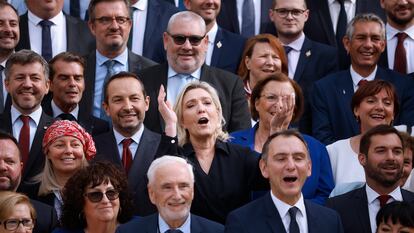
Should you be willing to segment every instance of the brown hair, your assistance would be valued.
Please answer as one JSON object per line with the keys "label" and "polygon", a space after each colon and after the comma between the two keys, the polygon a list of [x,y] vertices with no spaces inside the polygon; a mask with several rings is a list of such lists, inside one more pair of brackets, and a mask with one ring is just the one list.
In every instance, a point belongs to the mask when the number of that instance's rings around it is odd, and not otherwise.
{"label": "brown hair", "polygon": [[65,62],[70,63],[74,62],[80,65],[84,71],[84,69],[86,64],[84,59],[76,54],[69,52],[62,52],[52,58],[49,62],[49,79],[52,80],[56,72],[53,66],[55,62],[59,61],[60,60]]}

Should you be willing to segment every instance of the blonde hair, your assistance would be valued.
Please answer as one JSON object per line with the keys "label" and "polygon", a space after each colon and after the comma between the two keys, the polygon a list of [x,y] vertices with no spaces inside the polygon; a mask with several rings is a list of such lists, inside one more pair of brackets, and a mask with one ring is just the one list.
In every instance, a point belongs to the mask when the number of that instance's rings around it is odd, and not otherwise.
{"label": "blonde hair", "polygon": [[0,221],[2,222],[8,218],[9,218],[15,208],[16,205],[21,204],[25,204],[28,206],[30,213],[32,219],[35,220],[36,218],[36,213],[28,197],[22,194],[14,192],[8,191],[1,191],[0,194]]}
{"label": "blonde hair", "polygon": [[178,143],[181,147],[185,144],[190,142],[189,138],[189,134],[187,130],[182,126],[183,108],[183,99],[186,93],[191,90],[198,89],[202,89],[209,93],[216,108],[218,113],[218,117],[220,124],[216,127],[215,134],[215,138],[225,142],[229,139],[229,134],[221,129],[225,124],[225,120],[222,113],[222,109],[221,105],[216,89],[206,82],[200,81],[192,81],[186,85],[180,93],[174,106],[174,110],[176,113],[178,121],[177,128]]}

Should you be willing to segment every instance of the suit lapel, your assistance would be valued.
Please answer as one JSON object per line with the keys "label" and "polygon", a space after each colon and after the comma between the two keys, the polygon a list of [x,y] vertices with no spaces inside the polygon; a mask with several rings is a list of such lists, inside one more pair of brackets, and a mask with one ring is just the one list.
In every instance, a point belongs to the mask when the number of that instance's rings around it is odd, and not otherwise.
{"label": "suit lapel", "polygon": [[329,7],[328,5],[328,1],[320,1],[320,7],[318,12],[317,13],[320,19],[320,21],[325,32],[324,32],[327,37],[330,44],[333,45],[337,45],[336,40],[332,22],[330,15]]}
{"label": "suit lapel", "polygon": [[139,57],[136,56],[138,55],[133,54],[128,48],[128,71],[130,72],[137,73],[141,70],[141,66],[139,62]]}
{"label": "suit lapel", "polygon": [[307,64],[312,55],[311,54],[312,46],[312,42],[308,39],[305,36],[305,39],[301,49],[299,58],[295,72],[294,79],[297,82],[299,82],[300,78],[301,78]]}
{"label": "suit lapel", "polygon": [[269,192],[265,195],[264,200],[264,204],[266,217],[266,221],[269,227],[273,233],[286,233],[284,226],[278,211],[273,202],[271,198],[270,192]]}
{"label": "suit lapel", "polygon": [[148,217],[146,227],[145,232],[148,233],[159,233],[158,226],[158,214],[154,214]]}
{"label": "suit lapel", "polygon": [[200,233],[204,232],[201,230],[203,230],[197,218],[193,217],[192,213],[191,215],[191,227],[190,225],[191,231],[193,233]]}
{"label": "suit lapel", "polygon": [[78,25],[69,17],[68,18],[66,14],[64,14],[66,21],[66,27],[67,33],[66,31],[67,43],[67,51],[77,51],[80,49],[76,48],[79,43],[77,43],[73,42],[77,39],[78,34],[76,31]]}
{"label": "suit lapel", "polygon": [[[219,27],[217,31],[216,37],[213,46],[213,51],[211,60],[210,65],[213,66],[217,66],[219,62],[219,60],[221,53],[222,49],[221,48],[223,45],[221,41],[222,41],[223,37],[222,33],[222,29]],[[221,44],[219,47],[218,44]]]}
{"label": "suit lapel", "polygon": [[149,1],[148,2],[148,6],[146,23],[144,37],[143,48],[143,54],[145,54],[144,51],[147,49],[152,49],[146,45],[149,45],[152,38],[152,35],[154,31],[157,26],[156,24],[161,16],[161,12],[158,1],[151,0]]}
{"label": "suit lapel", "polygon": [[87,60],[87,68],[86,66],[84,77],[85,75],[85,90],[81,101],[79,105],[80,106],[79,113],[83,112],[86,114],[92,114],[94,95],[95,85],[96,63],[96,51],[94,50],[88,55]]}
{"label": "suit lapel", "polygon": [[[156,90],[157,90],[159,90],[161,83],[164,87],[167,94],[168,73],[168,64],[166,63],[164,63],[161,68],[160,71],[159,76],[153,76],[155,77],[159,77],[160,82],[159,85],[154,88]],[[165,125],[165,123],[160,115],[158,110],[156,110],[156,114],[158,115],[158,119],[161,127],[161,130],[164,131]],[[156,104],[156,109],[158,109],[158,104],[156,101],[157,95],[158,97],[158,91],[157,92],[157,93],[154,93],[155,100],[151,101]],[[156,73],[155,75],[157,75]],[[202,75],[201,76],[202,78]],[[201,78],[200,79],[201,81]]]}
{"label": "suit lapel", "polygon": [[368,207],[368,203],[366,191],[366,186],[364,185],[363,187],[356,190],[354,198],[355,198],[355,204],[354,206],[350,206],[350,208],[355,208],[356,218],[354,219],[358,219],[359,225],[362,229],[362,232],[371,232],[371,228],[370,224]]}
{"label": "suit lapel", "polygon": [[[354,93],[353,84],[350,72],[350,70],[348,69],[340,73],[341,77],[340,76],[337,80],[336,87],[342,103],[339,104],[339,106],[343,106],[350,109],[350,105],[352,97]],[[356,135],[359,131],[359,127],[357,123],[353,114],[353,110],[348,111],[344,111],[346,112],[346,118],[348,122],[348,125],[352,126],[353,131]]]}

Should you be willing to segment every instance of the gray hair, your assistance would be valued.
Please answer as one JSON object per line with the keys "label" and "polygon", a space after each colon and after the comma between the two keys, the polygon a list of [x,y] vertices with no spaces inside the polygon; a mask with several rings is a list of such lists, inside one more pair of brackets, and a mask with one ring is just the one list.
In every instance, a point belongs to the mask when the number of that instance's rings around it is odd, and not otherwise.
{"label": "gray hair", "polygon": [[167,27],[166,31],[169,33],[171,32],[171,28],[172,26],[177,20],[189,22],[198,22],[201,29],[202,29],[204,35],[206,32],[206,25],[204,19],[199,15],[193,12],[189,11],[181,11],[171,16],[169,21]]}
{"label": "gray hair", "polygon": [[5,78],[7,81],[10,77],[10,71],[12,66],[16,64],[23,65],[31,64],[34,63],[40,63],[43,69],[43,73],[45,77],[45,81],[49,81],[49,66],[47,62],[42,56],[31,50],[27,50],[25,49],[12,54],[7,61],[5,67]]}
{"label": "gray hair", "polygon": [[192,183],[194,183],[194,179],[193,166],[185,159],[181,157],[173,156],[169,155],[165,155],[159,158],[158,158],[152,162],[148,170],[147,175],[148,181],[148,185],[152,185],[155,179],[155,174],[157,170],[165,166],[170,164],[177,163],[184,165],[187,169],[189,173]]}
{"label": "gray hair", "polygon": [[355,24],[359,22],[374,22],[379,24],[381,28],[381,39],[385,40],[385,25],[381,18],[375,14],[371,13],[367,13],[363,14],[357,14],[348,24],[345,36],[346,37],[350,39],[351,39],[354,33],[355,28]]}

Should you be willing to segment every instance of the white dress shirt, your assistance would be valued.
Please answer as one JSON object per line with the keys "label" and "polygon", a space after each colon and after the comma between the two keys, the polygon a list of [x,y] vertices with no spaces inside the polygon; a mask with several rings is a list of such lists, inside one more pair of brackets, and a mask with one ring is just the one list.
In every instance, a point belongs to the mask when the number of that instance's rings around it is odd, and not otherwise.
{"label": "white dress shirt", "polygon": [[148,0],[140,0],[131,6],[131,7],[136,9],[133,12],[132,18],[133,22],[132,37],[133,38],[132,43],[132,51],[137,54],[142,55],[143,51],[143,47],[145,31],[146,27],[146,21],[148,9]]}
{"label": "white dress shirt", "polygon": [[368,80],[366,81],[371,81],[375,79],[376,74],[377,70],[377,65],[375,68],[373,72],[366,77],[363,77],[359,74],[353,69],[352,65],[351,64],[350,71],[350,72],[353,83],[354,93],[358,88],[358,83],[363,79]]}
{"label": "white dress shirt", "polygon": [[[395,50],[396,50],[398,39],[396,35],[396,34],[400,32],[400,31],[387,24],[386,27],[386,31],[387,47],[386,45],[388,60],[388,64],[390,69],[393,69],[394,67]],[[403,31],[409,36],[404,40],[403,44],[405,48],[406,52],[407,66],[407,74],[414,72],[414,25]]]}
{"label": "white dress shirt", "polygon": [[[129,147],[130,150],[132,155],[132,159],[134,159],[136,153],[142,136],[144,129],[144,127],[142,123],[141,124],[140,129],[131,137],[132,141]],[[114,127],[113,130],[117,145],[119,154],[121,160],[122,162],[122,156],[123,146],[122,141],[127,137],[125,137],[118,132]]]}
{"label": "white dress shirt", "polygon": [[[40,105],[39,108],[30,114],[29,126],[30,128],[30,140],[29,151],[30,151],[35,135],[37,128],[39,124],[42,113],[42,108]],[[20,119],[20,115],[22,115],[12,104],[11,109],[11,119],[12,125],[13,135],[18,141],[20,134],[20,132],[23,126],[23,122]]]}
{"label": "white dress shirt", "polygon": [[[376,216],[378,212],[380,209],[380,203],[378,199],[379,194],[376,192],[367,184],[366,186],[366,190],[368,203],[369,216],[371,229],[372,233],[375,233],[377,228],[376,223]],[[388,194],[392,197],[388,200],[387,204],[393,201],[403,201],[400,187],[398,186],[397,188],[390,193]]]}
{"label": "white dress shirt", "polygon": [[302,32],[299,38],[292,42],[286,45],[287,46],[291,47],[292,49],[288,54],[287,59],[288,57],[288,64],[289,78],[293,79],[294,77],[301,51],[305,38],[305,36],[303,32]]}
{"label": "white dress shirt", "polygon": [[214,49],[214,44],[218,29],[218,26],[216,22],[214,25],[208,33],[207,32],[208,38],[208,47],[206,55],[205,63],[208,65],[212,64],[211,63],[212,56]]}
{"label": "white dress shirt", "polygon": [[303,195],[301,193],[301,196],[299,200],[292,206],[280,200],[275,196],[273,194],[271,190],[270,192],[272,200],[275,205],[280,217],[281,217],[284,227],[285,228],[287,233],[289,233],[289,226],[291,221],[289,213],[289,209],[294,206],[298,208],[299,210],[296,214],[296,220],[298,224],[300,232],[307,233],[308,231],[308,226],[306,210],[304,203]]}
{"label": "white dress shirt", "polygon": [[[261,14],[261,0],[253,0],[254,5],[255,23],[255,35],[259,34],[260,32]],[[239,25],[239,29],[241,33],[242,30],[242,24],[243,18],[242,14],[243,4],[244,0],[237,0],[237,13]],[[267,14],[266,17],[268,17]]]}
{"label": "white dress shirt", "polygon": [[[336,0],[327,0],[328,2],[329,10],[334,32],[336,33],[337,27],[337,22],[339,17],[340,7],[340,3]],[[347,22],[349,23],[355,15],[356,5],[356,0],[344,0],[344,4],[345,10],[347,14]]]}
{"label": "white dress shirt", "polygon": [[[56,104],[52,98],[51,105],[51,106],[53,113],[53,117],[55,118],[59,116],[60,114],[64,113]],[[79,105],[78,105],[70,112],[68,113],[70,114],[77,119],[78,119],[79,107]]]}
{"label": "white dress shirt", "polygon": [[[67,36],[66,23],[66,19],[62,11],[54,17],[48,20],[54,24],[50,27],[52,46],[52,51],[53,57],[62,52],[67,51]],[[34,51],[40,55],[42,51],[42,28],[39,24],[42,19],[33,14],[32,12],[28,11],[28,24],[30,43],[30,49]]]}

